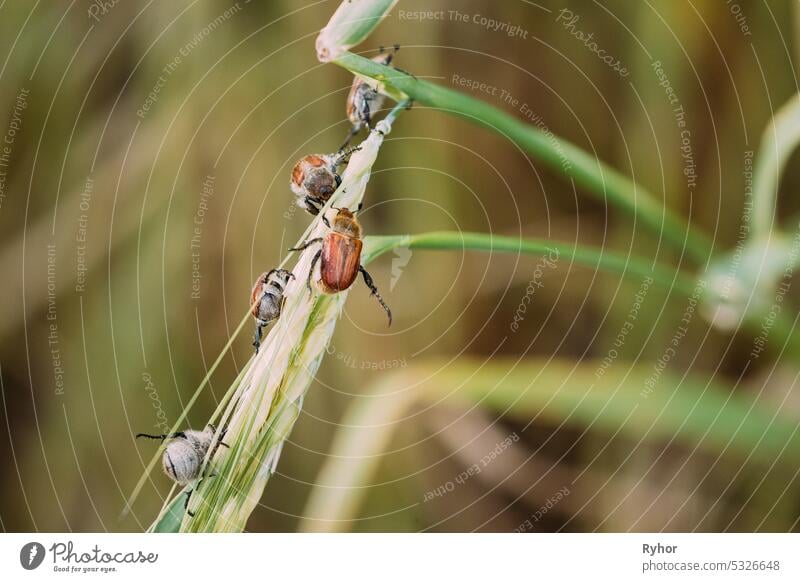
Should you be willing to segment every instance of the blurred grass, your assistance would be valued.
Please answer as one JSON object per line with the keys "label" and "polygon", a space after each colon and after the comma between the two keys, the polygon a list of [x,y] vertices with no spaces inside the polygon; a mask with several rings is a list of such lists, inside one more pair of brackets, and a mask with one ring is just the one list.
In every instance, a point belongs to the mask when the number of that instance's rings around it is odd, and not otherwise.
{"label": "blurred grass", "polygon": [[[198,46],[170,78],[158,102],[143,120],[135,116],[162,69],[195,34],[232,4],[204,0],[197,2],[120,2],[93,29],[83,6],[6,2],[0,10],[0,48],[3,58],[0,110],[10,112],[20,87],[31,88],[29,106],[14,145],[6,198],[0,208],[0,265],[6,275],[5,300],[0,305],[0,364],[7,431],[0,431],[3,497],[0,512],[5,530],[138,530],[147,526],[170,486],[156,474],[129,519],[116,519],[150,452],[137,447],[132,434],[152,428],[158,419],[141,374],[149,372],[169,423],[175,420],[240,318],[253,278],[277,260],[307,222],[293,207],[286,176],[294,159],[310,151],[333,152],[347,131],[342,108],[350,75],[315,61],[313,39],[337,3],[251,2]],[[548,11],[569,6],[609,51],[631,63],[631,85],[621,82],[544,11],[524,2],[489,3],[466,0],[457,9],[521,24],[531,33],[527,42],[448,21],[419,23],[389,18],[364,50],[401,43],[398,65],[420,77],[447,84],[454,73],[506,89],[532,106],[552,131],[598,155],[622,173],[633,177],[714,237],[715,248],[730,249],[736,242],[743,197],[742,152],[757,148],[758,137],[776,107],[797,90],[792,2],[746,5],[753,38],[743,40],[724,4],[713,1],[657,4],[541,2]],[[254,530],[294,531],[345,408],[386,372],[359,367],[366,363],[451,355],[581,358],[603,356],[624,321],[638,283],[598,276],[590,269],[552,271],[520,333],[499,344],[501,323],[510,320],[530,278],[530,266],[513,258],[415,252],[390,291],[393,255],[375,261],[372,272],[396,315],[398,335],[382,335],[382,314],[361,308],[369,297],[356,288],[281,465],[249,527]],[[571,185],[518,152],[503,139],[420,106],[405,115],[386,145],[368,195],[363,219],[368,235],[460,229],[570,241],[670,261],[660,244],[599,202],[576,194]],[[440,508],[420,507],[384,515],[461,471],[468,458],[451,459],[447,443],[415,440],[431,427],[404,426],[395,438],[409,448],[383,457],[377,478],[392,483],[371,490],[363,513],[386,516],[361,524],[374,529],[422,529],[448,516],[440,530],[460,531],[481,523],[476,514],[500,508],[513,528],[547,497],[517,503],[475,481]],[[796,369],[774,354],[743,370],[752,337],[723,335],[696,320],[671,365],[676,372],[711,377],[796,419],[800,406],[792,388]],[[680,523],[685,527],[736,528],[795,529],[797,485],[792,476],[739,472],[740,463],[723,456],[699,487],[704,499],[721,500],[705,521],[705,508]],[[653,288],[619,361],[653,361],[661,355],[686,305]],[[649,65],[659,58],[690,116],[702,196],[686,192],[670,109]],[[552,461],[571,450],[564,463],[543,463],[576,476],[598,451],[578,433],[544,423],[526,435],[526,446],[536,448],[550,436],[545,452]],[[592,468],[633,484],[663,449],[638,447],[627,464],[631,443],[613,440]],[[67,380],[64,395],[55,395],[47,313],[47,243],[55,243],[58,340]],[[244,336],[221,365],[188,424],[200,426],[251,353]],[[191,236],[203,181],[211,173],[216,183],[202,231],[200,300],[191,300]],[[89,175],[95,180],[88,217],[88,290],[75,293],[76,245],[81,192]],[[677,479],[691,493],[713,461],[682,464],[681,453],[670,448],[660,460],[656,483]],[[589,518],[570,505],[574,528],[598,524],[620,500],[602,498]],[[650,502],[635,499],[612,525],[632,524]],[[453,9],[447,3],[401,0],[404,10]],[[800,183],[793,155],[781,190],[793,193]],[[779,216],[784,220],[800,210],[796,196],[780,199]],[[480,497],[479,511],[458,511]],[[521,470],[532,481],[541,466]],[[543,524],[555,530],[570,518]],[[496,100],[512,116],[519,110]]]}
{"label": "blurred grass", "polygon": [[[404,370],[390,373],[349,406],[308,504],[303,529],[307,531],[344,531],[352,527],[361,497],[368,493],[375,468],[388,446],[392,433],[421,415],[413,407],[423,410],[441,407],[466,411],[482,409],[522,425],[521,434],[533,425],[570,426],[584,431],[576,444],[589,432],[607,442],[622,437],[634,450],[649,443],[659,446],[674,444],[689,451],[689,456],[719,458],[728,457],[753,468],[770,469],[776,463],[788,470],[796,466],[800,457],[800,435],[794,418],[779,415],[753,398],[732,395],[730,387],[709,379],[663,375],[649,395],[642,392],[653,371],[647,364],[611,368],[598,377],[601,362],[591,360],[579,363],[561,360],[473,359],[460,358],[457,362],[445,360],[421,361]],[[470,441],[462,441],[456,446],[467,447]]]}

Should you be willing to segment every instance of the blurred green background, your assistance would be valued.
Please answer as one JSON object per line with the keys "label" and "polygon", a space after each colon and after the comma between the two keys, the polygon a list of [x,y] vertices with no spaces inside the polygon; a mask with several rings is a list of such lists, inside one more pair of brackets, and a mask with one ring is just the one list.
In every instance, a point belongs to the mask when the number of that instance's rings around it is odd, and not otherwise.
{"label": "blurred green background", "polygon": [[[352,77],[345,70],[316,62],[313,40],[339,2],[157,0],[153,1],[47,3],[9,2],[0,4],[0,132],[9,140],[0,208],[0,261],[5,287],[0,307],[0,383],[5,428],[0,431],[0,517],[4,531],[140,531],[153,520],[171,484],[157,473],[127,518],[118,517],[155,444],[132,439],[136,432],[161,432],[171,425],[245,313],[254,277],[278,263],[309,222],[288,189],[290,167],[302,154],[334,152],[347,132],[343,105]],[[254,531],[296,531],[305,512],[319,518],[307,502],[350,406],[438,371],[487,368],[486,399],[458,397],[458,377],[432,378],[437,390],[422,391],[397,419],[354,433],[363,446],[385,439],[377,455],[345,467],[350,477],[366,463],[373,469],[355,487],[339,491],[347,519],[336,528],[357,531],[713,531],[797,531],[800,515],[799,446],[794,431],[800,405],[794,386],[798,362],[774,347],[750,362],[753,336],[716,331],[696,313],[650,400],[640,394],[687,308],[685,300],[653,285],[623,346],[613,344],[631,309],[641,283],[561,260],[537,273],[537,257],[400,250],[373,263],[370,270],[396,317],[391,329],[363,286],[356,286],[280,465],[248,527]],[[632,177],[713,237],[716,250],[733,248],[739,235],[749,159],[770,116],[797,90],[797,4],[792,2],[562,2],[402,0],[361,50],[371,55],[381,45],[401,44],[396,65],[418,76],[466,91],[570,140]],[[682,265],[682,261],[636,223],[530,158],[499,136],[440,111],[417,106],[399,118],[378,159],[362,221],[368,235],[466,229],[590,244]],[[248,324],[190,417],[200,428],[251,352]],[[686,114],[697,178],[696,188],[688,189],[674,112],[653,66],[659,60]],[[587,402],[569,395],[592,394],[598,367],[613,347],[618,352],[601,384],[622,398],[624,413],[609,417],[619,400]],[[792,224],[800,175],[791,163],[782,187],[779,220]],[[606,66],[574,31],[583,32],[627,68],[626,77]],[[517,332],[508,327],[534,277],[539,283]],[[399,11],[444,10],[440,18],[420,20]],[[533,381],[538,397],[519,400]],[[727,438],[713,438],[720,423],[727,423]],[[547,395],[567,395],[554,410]],[[486,84],[471,91],[458,78]],[[564,8],[580,18],[566,27]],[[483,18],[509,24],[494,31]],[[718,399],[705,400],[710,381]]]}

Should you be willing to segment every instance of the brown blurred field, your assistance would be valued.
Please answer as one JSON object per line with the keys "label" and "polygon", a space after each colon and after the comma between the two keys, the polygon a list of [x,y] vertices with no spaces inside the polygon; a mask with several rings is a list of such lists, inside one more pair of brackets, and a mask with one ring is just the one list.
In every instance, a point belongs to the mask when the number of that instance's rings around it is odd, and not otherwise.
{"label": "brown blurred field", "polygon": [[[288,184],[292,162],[306,153],[333,153],[347,132],[343,103],[353,76],[315,59],[314,39],[338,2],[129,1],[101,10],[94,4],[12,2],[0,3],[0,134],[6,135],[18,111],[0,202],[0,266],[5,284],[0,309],[0,376],[5,429],[0,430],[1,520],[4,531],[140,531],[153,519],[170,484],[158,473],[128,518],[118,517],[154,446],[132,437],[171,425],[245,313],[254,277],[278,263],[310,220],[294,203]],[[403,0],[359,52],[400,43],[397,65],[417,76],[466,91],[570,140],[643,184],[713,238],[716,249],[730,249],[738,237],[747,160],[774,111],[797,91],[798,7],[792,2],[740,2],[741,19],[725,1],[567,2]],[[531,531],[784,531],[799,529],[798,441],[776,458],[709,444],[695,433],[647,435],[647,427],[620,432],[576,418],[453,399],[420,399],[393,429],[351,522],[341,529],[356,531],[513,531],[539,512]],[[508,329],[537,265],[537,258],[414,250],[381,257],[370,269],[396,317],[391,330],[363,286],[356,286],[278,469],[248,527],[254,531],[295,531],[348,405],[366,399],[386,378],[414,378],[425,366],[493,363],[499,370],[520,360],[545,389],[591,376],[622,326],[640,284],[565,261],[546,269],[518,332]],[[368,190],[363,222],[368,235],[467,230],[589,244],[683,265],[682,260],[625,215],[579,189],[493,133],[442,112],[418,106],[400,116],[382,151]],[[738,396],[756,398],[759,408],[795,424],[800,416],[796,361],[774,349],[744,369],[752,336],[721,333],[697,315],[658,389],[669,393],[687,374]],[[622,384],[627,370],[650,370],[670,339],[686,305],[655,286],[613,367]],[[251,352],[249,323],[191,415],[193,426],[201,426]],[[689,199],[674,114],[651,63],[659,60],[687,115],[698,185]],[[580,16],[577,26],[628,68],[625,78],[606,65],[556,19],[563,7]],[[780,221],[797,223],[799,174],[791,163],[781,187]],[[454,481],[511,435],[517,438],[477,474]],[[399,17],[398,11],[445,10],[443,19],[422,21]],[[487,29],[475,15],[520,27],[513,35]],[[428,495],[448,483],[455,485],[444,495]]]}

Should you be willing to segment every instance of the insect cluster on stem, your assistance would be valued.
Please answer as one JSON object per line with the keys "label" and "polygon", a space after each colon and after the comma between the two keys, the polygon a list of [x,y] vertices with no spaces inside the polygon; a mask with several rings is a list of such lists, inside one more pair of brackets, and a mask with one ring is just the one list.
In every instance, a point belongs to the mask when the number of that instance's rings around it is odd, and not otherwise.
{"label": "insect cluster on stem", "polygon": [[[392,322],[392,313],[380,294],[372,278],[361,263],[362,242],[362,228],[356,216],[363,204],[355,210],[330,207],[336,213],[330,221],[323,211],[342,182],[337,170],[359,147],[345,149],[347,144],[364,126],[383,135],[381,129],[371,127],[372,117],[383,104],[383,96],[360,77],[356,77],[347,100],[347,115],[352,127],[345,144],[334,154],[311,154],[300,159],[293,168],[290,183],[291,190],[297,197],[297,204],[313,216],[321,215],[321,222],[329,229],[325,235],[307,240],[290,251],[300,251],[319,244],[305,279],[307,289],[312,293],[312,281],[319,292],[329,295],[337,294],[350,288],[360,272],[365,283],[387,314],[389,326]],[[206,476],[203,466],[206,458],[213,458],[220,446],[229,447],[222,441],[228,428],[218,430],[210,423],[204,431],[190,430],[155,435],[140,433],[135,436],[165,441],[162,463],[165,474],[180,486],[193,486],[187,492],[184,508],[192,516],[187,507],[192,493]],[[279,318],[285,304],[287,288],[295,276],[291,271],[278,267],[262,273],[254,283],[250,296],[250,312],[256,323],[253,345],[258,354],[264,328]],[[383,52],[372,60],[389,65],[399,47],[395,46],[394,51],[387,54]]]}
{"label": "insect cluster on stem", "polygon": [[[346,103],[346,115],[352,126],[344,143],[335,154],[309,154],[297,161],[291,171],[290,188],[297,198],[297,204],[313,216],[318,216],[342,182],[338,169],[359,147],[345,149],[353,137],[365,126],[370,130],[373,116],[382,106],[385,98],[363,78],[355,76]],[[319,274],[315,282],[319,292],[333,294],[349,289],[360,272],[372,294],[386,311],[390,326],[392,319],[391,311],[379,293],[371,277],[361,264],[362,230],[356,214],[360,208],[354,212],[344,208],[338,209],[332,225],[324,214],[321,219],[331,231],[325,236],[312,239],[291,250],[298,251],[319,243],[320,248],[314,256],[307,278],[307,288],[311,291],[316,268],[319,264]],[[280,316],[286,285],[293,275],[282,269],[274,269],[258,277],[252,291],[251,298],[252,314],[256,321],[256,330],[253,344],[258,353],[263,328]],[[373,60],[384,65],[390,64],[400,47],[396,45],[387,53],[382,46],[379,53]]]}

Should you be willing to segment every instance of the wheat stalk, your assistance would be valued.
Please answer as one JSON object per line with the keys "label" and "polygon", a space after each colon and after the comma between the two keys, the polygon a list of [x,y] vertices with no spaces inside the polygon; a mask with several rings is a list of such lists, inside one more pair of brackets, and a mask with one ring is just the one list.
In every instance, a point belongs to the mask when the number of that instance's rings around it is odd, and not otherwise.
{"label": "wheat stalk", "polygon": [[[302,408],[303,399],[324,355],[347,296],[347,291],[331,296],[307,292],[306,281],[315,249],[303,251],[293,271],[295,279],[289,282],[285,292],[286,301],[281,315],[263,340],[261,347],[236,385],[235,390],[221,414],[219,423],[227,428],[224,439],[229,448],[217,448],[214,459],[207,460],[206,477],[195,483],[189,506],[195,516],[184,515],[180,531],[241,531],[258,502],[270,477],[274,473],[283,446]],[[322,236],[327,232],[320,216],[331,206],[354,208],[362,201],[372,168],[384,139],[397,115],[407,104],[401,103],[382,120],[353,154],[342,176],[342,183],[300,240]]]}

